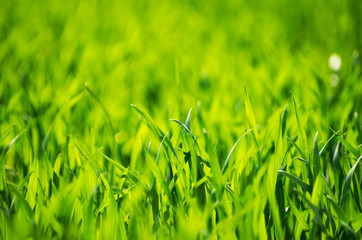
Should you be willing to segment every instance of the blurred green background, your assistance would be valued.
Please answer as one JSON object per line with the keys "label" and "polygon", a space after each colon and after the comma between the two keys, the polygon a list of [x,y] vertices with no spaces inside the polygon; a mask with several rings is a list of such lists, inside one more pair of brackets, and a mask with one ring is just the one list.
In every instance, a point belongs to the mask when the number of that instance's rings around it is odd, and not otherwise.
{"label": "blurred green background", "polygon": [[[21,89],[26,88],[35,108],[44,113],[53,107],[61,107],[87,83],[105,105],[116,129],[130,131],[132,124],[130,103],[142,104],[158,117],[162,117],[168,104],[170,113],[185,115],[199,100],[205,110],[218,113],[211,121],[240,121],[243,115],[239,109],[244,84],[247,83],[258,121],[262,124],[274,110],[285,105],[284,101],[290,98],[290,91],[310,109],[310,114],[320,110],[318,106],[323,105],[325,126],[339,123],[327,109],[345,108],[349,98],[355,100],[350,108],[361,107],[361,82],[345,76],[350,73],[356,52],[361,49],[362,30],[361,15],[361,1],[182,1],[15,1],[3,0],[0,4],[0,60],[1,74],[0,97],[3,111],[23,111],[24,106],[8,100],[15,96],[22,98]],[[340,54],[342,61],[337,88],[331,87],[328,59],[332,53]]]}

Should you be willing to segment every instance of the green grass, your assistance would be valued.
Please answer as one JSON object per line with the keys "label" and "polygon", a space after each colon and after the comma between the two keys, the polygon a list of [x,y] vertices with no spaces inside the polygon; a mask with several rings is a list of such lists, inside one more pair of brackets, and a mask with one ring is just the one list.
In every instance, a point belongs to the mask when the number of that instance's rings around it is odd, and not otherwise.
{"label": "green grass", "polygon": [[245,239],[362,239],[362,134],[360,117],[362,113],[362,61],[359,53],[362,49],[362,4],[358,0],[317,2],[310,0],[288,2],[283,0],[269,1],[54,1],[4,0],[0,4],[0,239]]}

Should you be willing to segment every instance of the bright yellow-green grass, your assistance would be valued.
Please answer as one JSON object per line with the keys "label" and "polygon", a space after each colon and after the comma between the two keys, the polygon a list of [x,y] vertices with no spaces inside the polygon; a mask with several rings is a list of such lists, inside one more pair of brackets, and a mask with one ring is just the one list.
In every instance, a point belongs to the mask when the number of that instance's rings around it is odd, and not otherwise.
{"label": "bright yellow-green grass", "polygon": [[361,130],[362,100],[362,4],[361,0],[331,1],[297,0],[252,1],[136,0],[83,1],[79,0],[0,0],[0,239],[339,239],[362,239],[362,134]]}

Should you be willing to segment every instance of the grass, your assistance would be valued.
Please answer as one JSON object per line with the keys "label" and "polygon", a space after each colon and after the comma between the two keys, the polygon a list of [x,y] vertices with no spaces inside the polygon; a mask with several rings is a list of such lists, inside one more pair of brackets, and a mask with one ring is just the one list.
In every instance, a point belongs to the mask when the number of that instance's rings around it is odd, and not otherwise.
{"label": "grass", "polygon": [[359,53],[362,49],[362,4],[358,1],[331,1],[327,2],[303,1],[209,1],[205,2],[185,1],[50,1],[5,1],[0,4],[0,239],[267,239],[362,239],[362,168],[361,164],[362,62]]}

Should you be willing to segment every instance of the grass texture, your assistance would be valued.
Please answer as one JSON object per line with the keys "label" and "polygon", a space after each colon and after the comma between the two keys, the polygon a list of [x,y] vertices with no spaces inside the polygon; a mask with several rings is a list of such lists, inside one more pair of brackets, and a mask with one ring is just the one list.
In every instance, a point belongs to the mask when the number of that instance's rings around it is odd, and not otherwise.
{"label": "grass texture", "polygon": [[184,0],[135,1],[113,0],[109,1],[1,0],[0,8],[0,239],[358,239],[362,238],[362,137],[360,117],[362,113],[362,62],[359,53],[362,49],[362,3],[358,0],[337,1],[285,0],[266,1],[191,1]]}

